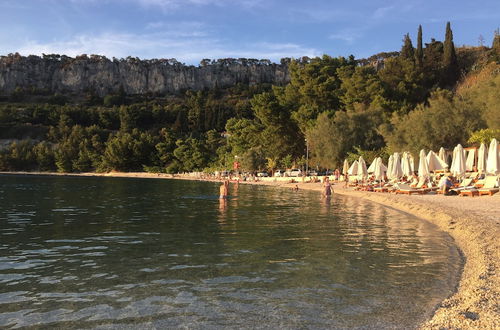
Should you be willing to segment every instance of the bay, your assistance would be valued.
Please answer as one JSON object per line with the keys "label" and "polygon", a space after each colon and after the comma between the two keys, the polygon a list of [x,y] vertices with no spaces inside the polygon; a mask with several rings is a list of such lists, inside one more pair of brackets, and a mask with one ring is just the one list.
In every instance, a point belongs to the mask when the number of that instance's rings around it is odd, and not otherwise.
{"label": "bay", "polygon": [[0,327],[129,328],[323,328],[414,328],[432,313],[434,306],[454,291],[461,266],[459,253],[449,236],[423,220],[374,203],[350,197],[335,196],[329,201],[322,200],[317,192],[276,189],[267,187],[231,184],[229,200],[218,200],[218,183],[166,180],[82,177],[58,177],[2,175],[0,179]]}

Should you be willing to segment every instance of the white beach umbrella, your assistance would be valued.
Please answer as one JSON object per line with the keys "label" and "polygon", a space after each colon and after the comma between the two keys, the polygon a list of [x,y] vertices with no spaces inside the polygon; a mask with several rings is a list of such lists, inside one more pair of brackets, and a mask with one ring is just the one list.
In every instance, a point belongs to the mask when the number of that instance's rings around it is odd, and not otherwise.
{"label": "white beach umbrella", "polygon": [[411,177],[413,173],[412,172],[411,166],[410,163],[410,157],[409,153],[405,152],[403,152],[401,159],[401,163],[402,171],[403,175],[407,177]]}
{"label": "white beach umbrella", "polygon": [[413,155],[409,154],[409,160],[410,168],[412,173],[415,173],[415,170],[414,159]]}
{"label": "white beach umbrella", "polygon": [[403,172],[401,166],[400,156],[399,153],[395,152],[393,156],[393,163],[391,173],[391,178],[396,179],[398,179],[402,177],[403,176]]}
{"label": "white beach umbrella", "polygon": [[465,174],[466,170],[466,162],[464,150],[460,143],[455,147],[454,152],[452,164],[450,170],[454,176],[461,177]]}
{"label": "white beach umbrella", "polygon": [[498,143],[496,139],[494,137],[491,142],[488,150],[488,154],[486,166],[486,172],[492,174],[496,174],[500,173],[500,167],[499,169],[500,163],[500,156],[498,148]]}
{"label": "white beach umbrella", "polygon": [[362,178],[366,178],[368,174],[366,164],[362,156],[360,156],[358,160],[358,169],[357,174]]}
{"label": "white beach umbrella", "polygon": [[428,166],[428,170],[431,172],[434,171],[443,170],[447,168],[448,168],[448,166],[445,161],[444,161],[436,155],[433,151],[429,151],[429,152],[426,157],[427,162]]}
{"label": "white beach umbrella", "polygon": [[439,151],[438,155],[441,160],[446,163],[446,153],[444,148],[442,146]]}
{"label": "white beach umbrella", "polygon": [[377,180],[382,181],[384,178],[384,174],[386,169],[382,161],[381,157],[377,157],[375,160],[375,164],[374,175],[375,180]]}
{"label": "white beach umbrella", "polygon": [[388,161],[387,169],[386,174],[389,179],[392,179],[392,175],[393,161],[394,160],[393,155],[390,155]]}
{"label": "white beach umbrella", "polygon": [[466,170],[468,171],[472,171],[474,166],[475,160],[475,155],[476,149],[470,149],[472,150],[468,150],[467,154],[466,163]]}
{"label": "white beach umbrella", "polygon": [[430,174],[430,172],[429,170],[426,156],[425,151],[423,148],[420,152],[419,156],[419,160],[418,175],[420,178],[428,178]]}
{"label": "white beach umbrella", "polygon": [[357,170],[358,172],[358,161],[355,160],[351,165],[348,170],[347,173],[350,175],[356,175],[358,174]]}
{"label": "white beach umbrella", "polygon": [[377,162],[377,158],[379,157],[375,157],[374,159],[368,168],[367,171],[369,174],[372,173],[374,173],[376,164]]}
{"label": "white beach umbrella", "polygon": [[347,159],[345,159],[343,166],[342,174],[346,175],[348,173],[349,167],[349,163]]}
{"label": "white beach umbrella", "polygon": [[478,151],[478,161],[477,168],[479,172],[484,173],[486,169],[486,155],[487,155],[486,151],[486,147],[484,143],[481,143],[481,144]]}

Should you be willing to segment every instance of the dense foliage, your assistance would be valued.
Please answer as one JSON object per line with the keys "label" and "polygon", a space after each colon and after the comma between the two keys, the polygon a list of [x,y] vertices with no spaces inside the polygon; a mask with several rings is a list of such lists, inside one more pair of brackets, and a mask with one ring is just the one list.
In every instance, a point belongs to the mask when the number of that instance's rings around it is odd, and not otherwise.
{"label": "dense foliage", "polygon": [[455,49],[451,27],[447,24],[444,42],[433,40],[423,46],[422,27],[418,29],[417,49],[413,47],[409,34],[405,34],[401,52],[382,53],[363,60],[339,57],[303,58],[289,62],[291,82],[285,86],[239,85],[224,89],[193,91],[168,96],[126,95],[121,87],[116,93],[101,97],[90,91],[83,97],[63,95],[35,95],[21,89],[0,98],[0,170],[30,170],[72,172],[99,171],[147,171],[170,172],[231,169],[234,161],[238,161],[244,171],[271,170],[304,165],[308,149],[309,165],[332,169],[339,166],[345,157],[353,158],[361,154],[371,158],[393,151],[450,148],[459,143],[478,143],[491,136],[497,136],[500,128],[500,36],[496,32],[492,47],[465,47]]}

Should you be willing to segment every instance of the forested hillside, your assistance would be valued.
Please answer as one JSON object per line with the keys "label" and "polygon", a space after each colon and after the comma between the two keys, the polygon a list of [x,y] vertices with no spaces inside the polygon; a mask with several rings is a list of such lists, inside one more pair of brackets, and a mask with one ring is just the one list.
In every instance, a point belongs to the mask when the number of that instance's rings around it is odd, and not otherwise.
{"label": "forested hillside", "polygon": [[362,155],[369,161],[379,155],[383,157],[393,151],[415,151],[423,149],[453,148],[457,143],[468,144],[500,136],[500,34],[496,33],[491,47],[455,47],[451,27],[447,24],[444,41],[423,42],[423,32],[420,26],[415,46],[407,33],[400,51],[377,54],[367,59],[335,57],[307,58],[285,60],[287,83],[274,84],[241,82],[231,85],[173,91],[163,90],[158,93],[130,93],[129,87],[119,86],[113,91],[88,89],[79,94],[52,91],[49,86],[30,90],[24,87],[0,91],[4,95],[0,101],[0,171],[29,170],[71,172],[96,171],[149,171],[170,172],[229,169],[236,158],[246,171],[302,166],[305,161],[306,143],[310,151],[310,165],[331,169],[339,166],[345,157],[353,158]]}

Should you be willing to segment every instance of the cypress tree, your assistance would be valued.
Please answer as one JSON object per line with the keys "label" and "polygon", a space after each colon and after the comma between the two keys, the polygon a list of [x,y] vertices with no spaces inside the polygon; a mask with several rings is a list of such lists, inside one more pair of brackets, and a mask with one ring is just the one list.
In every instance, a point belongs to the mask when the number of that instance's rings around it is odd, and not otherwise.
{"label": "cypress tree", "polygon": [[500,58],[500,31],[497,29],[495,32],[495,34],[492,46],[492,52],[493,54],[496,58],[498,61]]}
{"label": "cypress tree", "polygon": [[413,61],[415,57],[414,48],[412,44],[412,42],[408,33],[407,33],[404,38],[403,41],[404,42],[400,53],[400,56],[406,59],[409,59]]}
{"label": "cypress tree", "polygon": [[418,30],[417,43],[417,47],[415,52],[415,56],[416,62],[419,68],[422,68],[423,66],[423,56],[424,58],[422,39],[422,27],[420,24]]}
{"label": "cypress tree", "polygon": [[444,44],[443,57],[443,82],[446,86],[450,86],[454,84],[458,80],[459,76],[459,71],[456,53],[453,41],[453,36],[450,24],[448,21],[446,27],[446,32]]}

